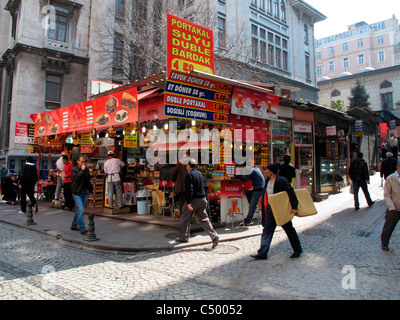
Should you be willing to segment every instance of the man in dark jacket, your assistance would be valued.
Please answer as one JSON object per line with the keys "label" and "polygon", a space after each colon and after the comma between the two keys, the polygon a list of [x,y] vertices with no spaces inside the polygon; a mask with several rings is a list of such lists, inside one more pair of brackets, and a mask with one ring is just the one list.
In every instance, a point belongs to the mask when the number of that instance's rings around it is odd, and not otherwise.
{"label": "man in dark jacket", "polygon": [[212,240],[212,248],[214,248],[218,245],[219,237],[217,233],[213,228],[206,211],[207,204],[207,200],[206,198],[208,186],[204,177],[196,168],[196,161],[192,158],[186,166],[188,173],[185,178],[185,187],[186,191],[185,195],[186,199],[181,218],[180,233],[180,237],[176,238],[176,242],[188,242],[190,235],[190,224],[193,213],[196,215],[201,226],[209,235]]}
{"label": "man in dark jacket", "polygon": [[366,185],[370,183],[370,178],[369,173],[368,166],[366,162],[363,158],[363,153],[358,152],[357,156],[351,163],[349,169],[349,176],[353,183],[354,191],[354,196],[355,210],[360,210],[358,195],[359,189],[360,187],[363,191],[369,207],[370,207],[375,203],[371,199],[370,195],[368,191],[368,186]]}
{"label": "man in dark jacket", "polygon": [[34,163],[32,157],[27,157],[25,165],[22,169],[20,177],[19,187],[21,191],[21,212],[25,214],[27,205],[26,200],[26,196],[28,196],[30,200],[31,204],[35,209],[36,214],[38,210],[37,202],[34,196],[34,192],[35,186],[38,180],[38,172],[37,168]]}
{"label": "man in dark jacket", "polygon": [[85,227],[84,216],[84,209],[86,205],[89,195],[89,193],[93,191],[93,187],[90,180],[90,173],[86,165],[86,161],[84,157],[80,156],[75,167],[71,169],[71,192],[72,192],[76,207],[76,211],[71,226],[71,230],[81,231],[79,232],[82,234],[88,233]]}
{"label": "man in dark jacket", "polygon": [[[292,214],[296,216],[298,213],[297,209],[298,207],[298,200],[293,188],[286,178],[277,175],[279,168],[278,164],[273,163],[273,164],[268,165],[266,172],[267,178],[265,185],[264,194],[262,200],[262,209],[265,214],[265,219],[263,233],[261,239],[261,246],[256,255],[250,256],[256,259],[267,259],[268,252],[272,241],[273,235],[277,225],[271,208],[268,202],[268,196],[274,194],[285,191],[288,193],[289,198],[292,208]],[[291,258],[298,258],[303,251],[296,231],[291,221],[282,226],[282,227],[287,235],[294,252],[291,256]]]}
{"label": "man in dark jacket", "polygon": [[381,170],[380,175],[382,179],[383,176],[385,180],[393,173],[397,170],[397,159],[396,161],[393,157],[393,155],[391,152],[387,152],[386,155],[386,159],[383,160],[381,166]]}
{"label": "man in dark jacket", "polygon": [[295,177],[296,179],[296,173],[295,168],[294,166],[290,164],[291,158],[290,154],[287,154],[283,156],[284,164],[280,166],[278,174],[280,175],[278,176],[285,177],[291,184],[293,180]]}

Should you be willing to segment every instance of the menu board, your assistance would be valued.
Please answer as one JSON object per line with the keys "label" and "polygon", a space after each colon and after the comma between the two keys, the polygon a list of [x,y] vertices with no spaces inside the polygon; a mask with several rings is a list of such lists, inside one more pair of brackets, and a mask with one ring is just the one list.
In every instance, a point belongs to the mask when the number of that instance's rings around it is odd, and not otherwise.
{"label": "menu board", "polygon": [[20,144],[24,145],[28,144],[32,144],[34,143],[33,132],[33,124],[23,123],[17,122],[15,126],[15,144]]}
{"label": "menu board", "polygon": [[121,91],[108,96],[83,102],[66,107],[39,114],[31,114],[31,118],[35,124],[35,137],[39,137],[60,134],[69,133],[75,131],[79,131],[83,132],[92,130],[93,128],[100,129],[104,129],[111,126],[121,126],[124,124],[138,121],[138,106],[137,89],[133,88],[125,91]]}
{"label": "menu board", "polygon": [[240,87],[235,87],[232,97],[232,105],[231,103],[232,110],[232,114],[271,120],[278,120],[279,97],[272,94],[265,93],[258,91],[246,88]]}
{"label": "menu board", "polygon": [[229,123],[229,103],[233,87],[228,84],[189,74],[172,71],[166,84],[165,93],[165,117],[171,117],[215,123]]}

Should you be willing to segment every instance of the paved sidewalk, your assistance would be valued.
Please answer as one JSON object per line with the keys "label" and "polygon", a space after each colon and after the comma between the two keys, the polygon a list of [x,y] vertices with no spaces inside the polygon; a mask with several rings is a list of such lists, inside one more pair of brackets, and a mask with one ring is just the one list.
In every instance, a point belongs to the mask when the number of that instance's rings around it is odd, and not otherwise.
{"label": "paved sidewalk", "polygon": [[[69,229],[73,218],[74,212],[51,208],[47,205],[39,206],[39,213],[34,215],[33,220],[38,224],[31,226],[26,226],[26,215],[18,214],[19,206],[0,204],[0,222],[16,226],[51,236],[61,241],[65,241],[79,245],[102,250],[129,251],[149,251],[172,250],[201,245],[212,244],[209,236],[203,232],[193,233],[188,243],[184,244],[173,241],[179,234],[175,231],[169,230],[133,222],[110,218],[95,216],[95,234],[99,241],[92,242],[86,241],[87,235],[82,235],[78,232]],[[354,209],[353,196],[349,192],[349,187],[345,187],[341,193],[330,196],[327,200],[317,203],[318,215],[304,218],[294,218],[293,223],[298,231],[302,231],[318,225],[336,213],[345,210],[350,210]],[[376,226],[383,223],[384,204],[383,199],[383,190],[380,184],[379,172],[371,180],[369,187],[372,199],[377,201],[373,208],[367,209],[375,211],[380,214],[370,221],[365,222],[365,226],[359,226],[360,230],[368,231],[372,224],[376,224],[374,230],[379,230]],[[229,224],[224,228],[216,229],[220,236],[220,242],[236,240],[248,237],[260,236],[262,232],[262,227],[257,225],[257,219],[255,221],[256,225],[246,229],[240,228],[228,229]],[[359,197],[362,210],[367,207],[363,193],[360,191]],[[85,214],[86,229],[88,227],[88,215]]]}

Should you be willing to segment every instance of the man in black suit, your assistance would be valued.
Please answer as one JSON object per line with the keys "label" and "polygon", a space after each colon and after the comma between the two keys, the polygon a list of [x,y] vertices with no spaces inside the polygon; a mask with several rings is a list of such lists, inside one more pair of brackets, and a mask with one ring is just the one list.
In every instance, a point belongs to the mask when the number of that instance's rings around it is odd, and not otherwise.
{"label": "man in black suit", "polygon": [[[275,163],[268,165],[266,173],[267,175],[267,179],[265,185],[264,195],[262,199],[262,210],[265,215],[265,219],[263,233],[261,239],[261,246],[257,254],[250,256],[256,259],[267,259],[268,252],[272,241],[273,235],[277,225],[271,208],[268,202],[268,196],[274,194],[284,191],[288,193],[290,204],[291,202],[292,209],[291,213],[296,216],[298,213],[297,209],[298,207],[298,200],[293,188],[286,178],[277,175],[279,169],[279,165]],[[303,250],[302,249],[299,238],[296,231],[291,221],[282,226],[288,237],[294,252],[291,256],[291,258],[298,258],[301,254]]]}

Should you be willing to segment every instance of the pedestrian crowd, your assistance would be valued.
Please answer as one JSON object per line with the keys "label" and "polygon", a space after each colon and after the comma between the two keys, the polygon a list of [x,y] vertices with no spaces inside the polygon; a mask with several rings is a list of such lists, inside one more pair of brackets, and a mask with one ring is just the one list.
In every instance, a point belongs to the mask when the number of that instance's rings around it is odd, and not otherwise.
{"label": "pedestrian crowd", "polygon": [[[293,180],[296,176],[296,171],[290,163],[290,155],[284,155],[284,165],[273,163],[267,166],[265,179],[260,169],[255,165],[254,160],[250,160],[250,165],[245,175],[239,177],[243,182],[251,180],[252,188],[244,191],[249,204],[247,216],[239,226],[246,227],[251,225],[257,207],[261,199],[261,208],[263,231],[259,250],[251,257],[257,260],[267,259],[273,237],[277,224],[274,213],[269,201],[272,196],[283,192],[287,193],[290,204],[292,217],[298,215],[299,200],[292,185]],[[188,243],[190,236],[190,225],[193,216],[196,216],[202,228],[207,232],[211,239],[213,248],[217,247],[220,238],[213,226],[207,213],[208,199],[208,185],[204,176],[197,168],[197,161],[186,156],[176,166],[168,168],[168,178],[175,182],[180,211],[180,230],[176,242]],[[84,156],[79,156],[74,167],[66,153],[62,153],[56,164],[56,171],[49,169],[49,175],[44,182],[48,183],[46,193],[56,201],[59,201],[62,188],[65,200],[63,208],[71,211],[76,208],[70,228],[83,234],[87,233],[84,218],[84,210],[90,194],[93,190],[90,173]],[[390,239],[400,217],[400,163],[391,151],[399,152],[393,147],[387,152],[386,145],[382,145],[381,152],[384,157],[380,174],[384,182],[384,197],[386,205],[385,223],[381,235],[381,248],[387,252]],[[0,169],[1,185],[1,192],[4,200],[11,204],[16,204],[17,199],[20,198],[21,215],[26,213],[28,197],[35,214],[39,211],[37,200],[35,196],[35,187],[38,181],[38,170],[32,157],[27,157],[23,167],[18,174],[9,174],[5,165]],[[355,211],[360,209],[359,196],[359,189],[362,189],[369,207],[374,205],[368,190],[370,175],[367,163],[363,158],[363,154],[359,151],[349,166],[349,176],[351,180]],[[107,160],[104,164],[104,171],[108,177],[108,195],[110,208],[114,208],[115,203],[120,210],[124,207],[121,186],[121,170],[126,164],[116,157],[113,151],[109,151]],[[293,251],[290,258],[299,258],[303,252],[300,239],[291,221],[281,225],[287,236]],[[115,194],[116,201],[112,200]]]}

